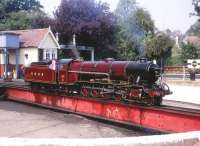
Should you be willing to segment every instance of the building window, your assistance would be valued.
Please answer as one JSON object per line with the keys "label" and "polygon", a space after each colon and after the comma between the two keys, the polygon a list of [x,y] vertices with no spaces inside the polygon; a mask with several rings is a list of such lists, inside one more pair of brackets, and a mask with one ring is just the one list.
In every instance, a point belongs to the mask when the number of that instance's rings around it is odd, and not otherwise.
{"label": "building window", "polygon": [[46,55],[46,60],[50,60],[50,54],[47,50]]}
{"label": "building window", "polygon": [[39,61],[40,61],[44,60],[43,55],[43,50],[41,49],[39,49]]}
{"label": "building window", "polygon": [[54,51],[52,53],[52,59],[55,59],[56,57],[56,55]]}

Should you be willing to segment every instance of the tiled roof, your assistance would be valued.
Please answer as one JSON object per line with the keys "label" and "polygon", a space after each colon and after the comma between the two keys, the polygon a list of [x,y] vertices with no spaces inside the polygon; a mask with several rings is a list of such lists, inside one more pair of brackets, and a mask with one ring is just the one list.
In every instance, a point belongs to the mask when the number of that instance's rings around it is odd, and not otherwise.
{"label": "tiled roof", "polygon": [[16,33],[20,35],[20,45],[22,48],[33,47],[38,47],[40,43],[44,38],[47,33],[48,33],[49,29],[50,28],[46,28],[42,29],[33,29],[21,30],[9,31],[12,32]]}

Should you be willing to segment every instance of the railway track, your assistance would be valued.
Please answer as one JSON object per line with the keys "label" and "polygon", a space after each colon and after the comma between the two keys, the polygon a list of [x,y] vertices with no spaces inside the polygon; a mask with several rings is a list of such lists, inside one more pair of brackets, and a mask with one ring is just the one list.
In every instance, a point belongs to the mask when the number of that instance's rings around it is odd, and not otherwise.
{"label": "railway track", "polygon": [[200,110],[200,104],[192,103],[185,102],[181,101],[177,101],[164,99],[163,102],[163,106],[176,107],[178,107],[188,109]]}
{"label": "railway track", "polygon": [[174,112],[178,113],[191,115],[200,117],[200,110],[196,109],[187,108],[179,107],[164,105],[163,105],[159,107],[155,107],[158,108],[160,110],[164,110],[170,112]]}

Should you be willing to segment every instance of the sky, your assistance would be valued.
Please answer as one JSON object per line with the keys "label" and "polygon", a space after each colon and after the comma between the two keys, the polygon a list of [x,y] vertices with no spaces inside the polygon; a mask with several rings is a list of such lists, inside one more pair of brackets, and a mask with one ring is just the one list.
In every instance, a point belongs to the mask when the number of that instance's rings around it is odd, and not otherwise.
{"label": "sky", "polygon": [[[191,17],[188,15],[193,11],[192,0],[136,0],[138,5],[138,6],[142,7],[147,10],[148,10],[152,17],[152,18],[155,22],[156,27],[160,30],[164,30],[169,28],[171,30],[179,30],[183,33],[184,33],[189,29],[192,24],[194,24],[197,19],[195,16]],[[44,5],[44,8],[47,13],[52,14],[52,10],[53,11],[57,8],[60,3],[61,0],[40,0],[41,4]],[[112,11],[114,11],[116,7],[119,0],[102,0],[100,1],[107,2],[110,6]]]}

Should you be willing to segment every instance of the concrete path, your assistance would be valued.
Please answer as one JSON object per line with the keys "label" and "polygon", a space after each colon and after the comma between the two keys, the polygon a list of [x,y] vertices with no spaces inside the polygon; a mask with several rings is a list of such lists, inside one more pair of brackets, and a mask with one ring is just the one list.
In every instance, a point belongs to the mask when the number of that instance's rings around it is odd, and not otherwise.
{"label": "concrete path", "polygon": [[90,120],[86,118],[74,115],[56,112],[52,111],[25,105],[17,103],[5,101],[0,101],[0,137],[7,137],[11,138],[15,137],[28,138],[93,138],[116,137],[122,137],[139,136],[148,135],[144,131],[134,130],[132,129],[130,130],[111,125],[105,124],[101,122],[95,121]]}
{"label": "concrete path", "polygon": [[190,103],[199,104],[200,107],[200,87],[189,86],[177,85],[169,85],[170,89],[170,91],[171,89],[173,93],[174,94],[170,95],[167,96],[163,98],[167,100],[179,101],[186,102]]}

